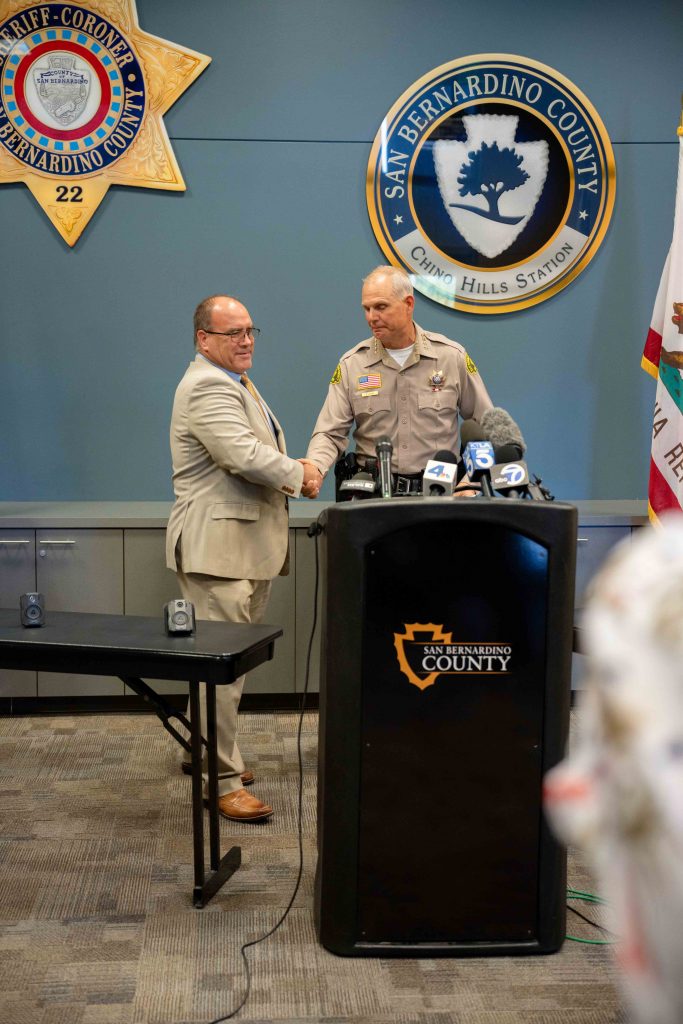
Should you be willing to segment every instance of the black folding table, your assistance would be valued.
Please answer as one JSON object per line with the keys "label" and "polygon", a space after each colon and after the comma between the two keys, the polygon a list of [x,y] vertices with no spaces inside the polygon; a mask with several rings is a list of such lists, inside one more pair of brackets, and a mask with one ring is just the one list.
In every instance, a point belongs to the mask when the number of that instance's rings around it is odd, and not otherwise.
{"label": "black folding table", "polygon": [[[237,678],[273,657],[274,642],[283,632],[276,626],[198,621],[194,636],[166,635],[160,618],[46,611],[46,624],[40,627],[21,627],[18,609],[0,609],[0,668],[115,676],[150,703],[166,729],[192,756],[192,814],[194,857],[193,905],[202,908],[241,864],[241,848],[234,845],[221,860],[219,834],[215,686],[233,683]],[[187,680],[190,694],[190,721],[141,678]],[[207,747],[210,866],[213,873],[205,876],[202,780],[202,746]],[[199,695],[199,683],[206,684],[206,738],[202,734]],[[191,733],[189,743],[171,723],[174,718]]]}

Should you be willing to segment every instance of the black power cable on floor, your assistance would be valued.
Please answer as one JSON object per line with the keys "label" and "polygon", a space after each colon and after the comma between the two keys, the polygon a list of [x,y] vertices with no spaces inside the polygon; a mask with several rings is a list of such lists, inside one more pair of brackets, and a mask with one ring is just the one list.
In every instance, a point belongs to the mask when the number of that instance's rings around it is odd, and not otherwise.
{"label": "black power cable on floor", "polygon": [[311,654],[317,623],[319,572],[318,539],[321,528],[316,522],[308,528],[308,535],[315,540],[315,576],[313,621],[308,646],[306,664],[305,681],[300,708],[297,732],[298,778],[297,828],[298,834],[299,860],[297,877],[293,891],[287,906],[279,919],[271,929],[257,938],[243,944],[239,950],[243,961],[246,979],[245,993],[239,1005],[229,1014],[212,1020],[209,1024],[219,1024],[235,1017],[243,1008],[249,999],[251,987],[251,977],[249,963],[246,954],[246,950],[264,941],[274,934],[284,922],[292,907],[300,886],[303,872],[303,838],[302,815],[303,791],[303,763],[301,745],[302,726],[309,684]]}
{"label": "black power cable on floor", "polygon": [[[565,937],[567,940],[590,945],[611,945],[616,943],[618,938],[615,934],[599,923],[582,914],[567,902],[567,908],[579,917],[604,933],[614,937],[606,940],[588,939],[567,934]],[[577,900],[602,906],[608,905],[608,901],[600,896],[571,888],[567,888],[566,893],[568,900]]]}

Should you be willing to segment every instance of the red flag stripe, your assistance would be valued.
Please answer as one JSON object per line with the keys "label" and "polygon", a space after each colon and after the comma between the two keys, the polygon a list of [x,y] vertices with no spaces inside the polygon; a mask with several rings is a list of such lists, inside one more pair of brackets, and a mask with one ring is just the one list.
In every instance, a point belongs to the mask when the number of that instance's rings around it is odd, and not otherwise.
{"label": "red flag stripe", "polygon": [[[643,362],[650,365],[642,365],[647,372],[651,372],[649,368],[651,366],[657,368],[659,365],[662,342],[662,335],[650,326],[646,340],[643,353]],[[657,375],[655,370],[655,376]]]}
{"label": "red flag stripe", "polygon": [[650,464],[650,475],[648,492],[650,511],[656,517],[662,513],[671,510],[681,511],[679,501],[652,458]]}

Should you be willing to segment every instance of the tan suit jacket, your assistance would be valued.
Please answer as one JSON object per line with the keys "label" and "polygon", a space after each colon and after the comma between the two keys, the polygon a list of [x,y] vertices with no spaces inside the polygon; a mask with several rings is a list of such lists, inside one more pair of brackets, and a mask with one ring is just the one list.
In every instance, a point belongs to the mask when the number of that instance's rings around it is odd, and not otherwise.
{"label": "tan suit jacket", "polygon": [[288,519],[287,496],[298,497],[303,479],[303,465],[287,456],[283,432],[273,413],[269,410],[277,432],[274,436],[256,400],[224,371],[198,354],[187,370],[175,393],[170,434],[175,502],[168,522],[166,544],[167,567],[178,569],[177,550],[183,572],[238,579],[264,580],[288,572]]}

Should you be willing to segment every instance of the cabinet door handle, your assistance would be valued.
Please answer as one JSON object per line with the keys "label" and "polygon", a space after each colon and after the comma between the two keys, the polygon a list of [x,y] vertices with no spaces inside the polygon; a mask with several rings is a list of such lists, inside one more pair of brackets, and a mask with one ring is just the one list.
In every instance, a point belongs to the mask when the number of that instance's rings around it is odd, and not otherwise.
{"label": "cabinet door handle", "polygon": [[589,542],[589,538],[585,537],[578,537],[577,539],[577,543],[587,543]]}
{"label": "cabinet door handle", "polygon": [[32,543],[28,540],[4,540],[0,539],[0,546],[6,547],[7,546],[26,546]]}
{"label": "cabinet door handle", "polygon": [[39,552],[39,557],[45,558],[47,553],[45,550],[46,547],[55,546],[75,546],[76,542],[73,540],[45,540],[38,543]]}

